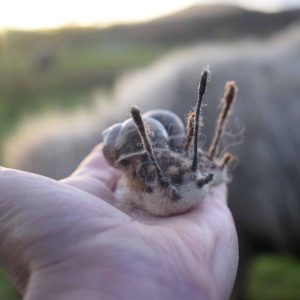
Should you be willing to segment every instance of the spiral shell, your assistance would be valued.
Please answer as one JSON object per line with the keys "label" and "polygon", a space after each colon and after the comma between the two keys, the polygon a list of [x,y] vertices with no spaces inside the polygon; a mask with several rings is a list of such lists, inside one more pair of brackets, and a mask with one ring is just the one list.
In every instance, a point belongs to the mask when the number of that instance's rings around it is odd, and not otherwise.
{"label": "spiral shell", "polygon": [[[145,154],[145,150],[142,143],[140,135],[135,124],[132,119],[127,119],[126,121],[114,125],[110,127],[103,132],[103,152],[106,159],[112,166],[116,167],[120,161]],[[154,150],[158,149],[173,150],[182,148],[184,137],[184,126],[178,115],[166,110],[154,110],[143,114],[143,119],[148,135],[150,141]]]}
{"label": "spiral shell", "polygon": [[143,114],[143,117],[150,117],[155,119],[158,121],[163,125],[167,132],[169,137],[169,145],[171,150],[176,151],[181,151],[183,146],[183,144],[185,137],[185,128],[183,123],[179,117],[179,116],[172,112],[167,110],[157,109],[159,110],[153,110]]}

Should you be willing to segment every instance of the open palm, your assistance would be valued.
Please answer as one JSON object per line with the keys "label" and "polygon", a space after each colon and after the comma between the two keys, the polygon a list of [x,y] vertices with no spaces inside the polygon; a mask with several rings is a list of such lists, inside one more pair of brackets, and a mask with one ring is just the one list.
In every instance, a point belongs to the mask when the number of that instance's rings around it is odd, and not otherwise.
{"label": "open palm", "polygon": [[46,299],[177,299],[228,299],[235,278],[238,260],[237,236],[232,218],[226,203],[226,187],[222,185],[212,190],[209,196],[195,209],[187,213],[168,218],[146,217],[133,211],[125,213],[115,207],[114,191],[120,175],[117,171],[108,166],[104,159],[98,146],[70,177],[59,182],[38,175],[2,168],[0,172],[0,267],[4,268],[17,288],[24,296],[25,300]]}

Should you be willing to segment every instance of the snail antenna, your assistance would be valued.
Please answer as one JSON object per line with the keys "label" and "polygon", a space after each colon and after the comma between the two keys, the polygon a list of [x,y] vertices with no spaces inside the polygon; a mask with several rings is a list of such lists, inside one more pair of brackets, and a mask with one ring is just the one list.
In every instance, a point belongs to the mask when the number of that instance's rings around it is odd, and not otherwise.
{"label": "snail antenna", "polygon": [[155,156],[150,142],[147,135],[144,123],[142,119],[140,111],[138,107],[134,105],[131,109],[131,115],[136,125],[141,138],[143,143],[144,149],[145,149],[149,159],[150,159],[154,166],[156,170],[158,178],[158,180],[162,186],[167,187],[168,187],[168,191],[171,196],[173,200],[177,200],[181,197],[180,196],[176,188],[167,180],[163,177],[163,173],[161,168]]}
{"label": "snail antenna", "polygon": [[151,143],[148,138],[143,120],[142,119],[140,111],[138,107],[134,105],[131,109],[131,115],[137,127],[139,133],[142,140],[143,145],[149,158],[153,164],[156,170],[159,181],[163,180],[163,175],[161,167],[160,167],[156,158],[153,151]]}
{"label": "snail antenna", "polygon": [[209,148],[208,153],[208,157],[211,161],[212,160],[218,151],[220,140],[224,131],[225,126],[226,122],[230,109],[231,106],[235,98],[236,93],[237,91],[237,87],[234,81],[230,81],[225,84],[225,92],[224,94],[222,107],[217,122],[215,131],[212,142]]}
{"label": "snail antenna", "polygon": [[202,104],[203,97],[205,93],[207,85],[209,73],[209,68],[205,67],[201,75],[201,76],[198,88],[198,98],[195,117],[193,134],[194,144],[194,151],[191,170],[196,172],[198,161],[198,134],[200,123],[201,104]]}
{"label": "snail antenna", "polygon": [[187,120],[186,133],[186,137],[184,145],[184,152],[187,153],[189,149],[192,142],[194,130],[195,112],[190,112],[188,115]]}
{"label": "snail antenna", "polygon": [[236,158],[230,153],[226,152],[223,156],[221,161],[220,168],[223,169],[228,166],[232,164],[232,162],[236,160]]}
{"label": "snail antenna", "polygon": [[170,194],[173,200],[177,200],[181,197],[180,196],[176,188],[167,180],[163,177],[163,172],[154,154],[151,143],[148,138],[143,120],[139,109],[136,105],[131,108],[131,114],[132,118],[136,125],[139,133],[142,140],[143,145],[149,158],[153,164],[156,170],[157,174],[158,180],[162,186],[167,187],[168,187],[168,191]]}

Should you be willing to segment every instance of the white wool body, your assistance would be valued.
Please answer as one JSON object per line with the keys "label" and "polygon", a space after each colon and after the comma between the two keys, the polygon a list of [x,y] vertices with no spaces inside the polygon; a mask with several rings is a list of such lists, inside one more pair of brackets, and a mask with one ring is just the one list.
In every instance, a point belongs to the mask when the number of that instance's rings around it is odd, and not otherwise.
{"label": "white wool body", "polygon": [[[201,202],[207,195],[212,187],[229,181],[229,177],[226,170],[222,170],[216,169],[214,173],[214,180],[200,188],[199,189],[194,181],[189,180],[179,185],[175,185],[181,198],[177,200],[172,199],[169,194],[168,196],[167,190],[158,186],[150,193],[142,192],[132,189],[129,185],[127,177],[124,175],[120,181],[116,190],[117,206],[124,211],[131,211],[137,209],[141,210],[155,216],[169,216],[183,213],[192,209],[201,203]],[[203,176],[199,171],[197,177]]]}
{"label": "white wool body", "polygon": [[178,200],[172,200],[165,190],[159,187],[155,188],[152,194],[136,191],[129,188],[127,183],[127,179],[124,178],[124,181],[120,182],[116,194],[118,201],[118,205],[122,210],[122,208],[133,210],[131,209],[137,208],[141,209],[151,214],[158,216],[168,216],[182,213],[187,211],[198,205],[205,197],[209,189],[208,184],[199,190],[194,182],[188,182],[177,187],[179,194],[182,197]]}

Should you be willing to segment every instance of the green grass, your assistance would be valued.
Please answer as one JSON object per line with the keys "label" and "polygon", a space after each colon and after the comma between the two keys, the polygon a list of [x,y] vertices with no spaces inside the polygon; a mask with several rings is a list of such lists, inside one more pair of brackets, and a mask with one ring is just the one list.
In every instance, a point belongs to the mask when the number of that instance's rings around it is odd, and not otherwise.
{"label": "green grass", "polygon": [[[9,32],[4,35],[0,35],[0,156],[1,154],[1,143],[16,127],[19,121],[23,116],[34,113],[39,113],[53,107],[65,109],[71,109],[79,105],[85,105],[93,88],[101,86],[109,90],[117,76],[130,69],[148,64],[170,50],[170,46],[137,44],[131,41],[123,41],[111,40],[107,37],[92,31],[86,33],[74,30],[69,31],[37,32]],[[41,68],[41,52],[52,59],[52,63],[46,68]]]}
{"label": "green grass", "polygon": [[263,299],[268,300],[300,300],[300,262],[297,260],[289,257],[269,256],[263,256],[256,260],[256,261],[252,266],[250,273],[250,281],[248,289],[249,300]]}
{"label": "green grass", "polygon": [[7,300],[14,300],[21,299],[21,298],[10,284],[3,272],[0,271],[0,299]]}

